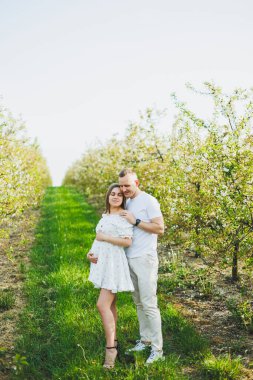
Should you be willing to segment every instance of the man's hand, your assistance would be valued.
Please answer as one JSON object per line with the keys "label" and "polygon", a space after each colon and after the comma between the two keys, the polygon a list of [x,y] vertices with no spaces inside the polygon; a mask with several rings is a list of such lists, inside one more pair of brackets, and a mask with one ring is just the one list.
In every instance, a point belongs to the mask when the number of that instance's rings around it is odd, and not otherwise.
{"label": "man's hand", "polygon": [[91,252],[90,251],[87,255],[87,259],[92,263],[97,264],[98,258],[93,256],[95,255]]}
{"label": "man's hand", "polygon": [[124,218],[130,223],[134,225],[136,223],[136,219],[134,215],[130,212],[126,210],[122,210],[124,211],[120,212],[120,215]]}

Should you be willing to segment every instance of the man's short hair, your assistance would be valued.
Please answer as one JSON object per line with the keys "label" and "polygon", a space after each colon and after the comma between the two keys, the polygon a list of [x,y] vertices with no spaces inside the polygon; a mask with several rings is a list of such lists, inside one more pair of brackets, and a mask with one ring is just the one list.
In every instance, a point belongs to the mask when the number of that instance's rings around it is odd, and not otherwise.
{"label": "man's short hair", "polygon": [[130,174],[137,178],[137,176],[136,172],[135,172],[130,168],[125,168],[121,170],[119,174],[119,177],[124,177],[128,174]]}

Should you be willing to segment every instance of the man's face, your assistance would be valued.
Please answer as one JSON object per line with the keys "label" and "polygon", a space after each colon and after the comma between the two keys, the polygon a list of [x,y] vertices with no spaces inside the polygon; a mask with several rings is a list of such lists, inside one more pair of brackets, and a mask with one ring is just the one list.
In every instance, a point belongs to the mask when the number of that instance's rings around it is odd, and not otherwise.
{"label": "man's face", "polygon": [[122,191],[126,198],[133,198],[138,188],[139,183],[138,179],[134,178],[136,177],[130,174],[127,174],[127,175],[123,177],[119,177],[119,183],[121,191]]}

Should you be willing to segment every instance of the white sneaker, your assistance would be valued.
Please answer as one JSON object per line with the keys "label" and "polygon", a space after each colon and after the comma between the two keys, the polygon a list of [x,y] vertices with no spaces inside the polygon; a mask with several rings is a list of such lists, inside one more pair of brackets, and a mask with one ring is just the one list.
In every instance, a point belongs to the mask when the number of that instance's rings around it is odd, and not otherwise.
{"label": "white sneaker", "polygon": [[144,350],[148,347],[150,347],[150,343],[144,343],[140,340],[137,340],[135,346],[127,350],[126,353],[137,352],[143,351]]}
{"label": "white sneaker", "polygon": [[152,364],[152,363],[157,361],[160,360],[162,361],[165,360],[165,356],[164,358],[162,349],[161,351],[156,350],[152,350],[150,355],[145,364],[146,365]]}

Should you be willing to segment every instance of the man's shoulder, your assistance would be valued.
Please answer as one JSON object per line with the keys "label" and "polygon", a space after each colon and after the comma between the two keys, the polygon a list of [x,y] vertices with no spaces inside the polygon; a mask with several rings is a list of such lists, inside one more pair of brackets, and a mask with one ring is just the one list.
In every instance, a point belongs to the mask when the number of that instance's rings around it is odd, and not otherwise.
{"label": "man's shoulder", "polygon": [[142,191],[144,199],[149,200],[147,201],[158,202],[158,200],[152,195],[143,191],[143,193]]}
{"label": "man's shoulder", "polygon": [[150,204],[159,204],[158,200],[152,195],[144,191],[141,191],[141,192],[136,198],[132,199],[128,199],[126,203],[127,207],[128,207],[131,205],[143,204],[143,203],[147,205]]}
{"label": "man's shoulder", "polygon": [[141,207],[148,209],[148,210],[153,209],[160,209],[160,205],[158,201],[154,196],[143,191],[140,196],[138,204],[141,205],[143,206]]}

